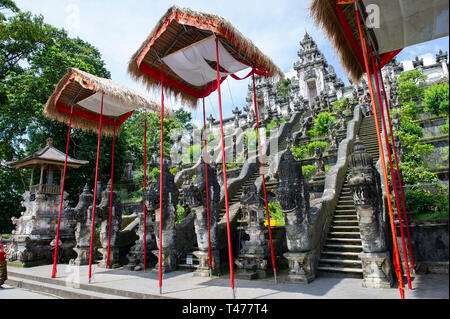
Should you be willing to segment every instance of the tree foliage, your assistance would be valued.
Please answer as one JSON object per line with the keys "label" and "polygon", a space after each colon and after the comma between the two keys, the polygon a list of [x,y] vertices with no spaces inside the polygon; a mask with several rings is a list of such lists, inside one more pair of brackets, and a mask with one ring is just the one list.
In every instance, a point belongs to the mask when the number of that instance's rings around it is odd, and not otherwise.
{"label": "tree foliage", "polygon": [[413,71],[404,72],[399,76],[397,80],[398,86],[398,94],[399,102],[401,103],[409,101],[413,101],[422,98],[424,90],[423,86],[427,77],[427,76],[418,70],[411,70]]}
{"label": "tree foliage", "polygon": [[440,83],[429,87],[425,90],[424,95],[423,102],[424,110],[431,113],[436,116],[445,115],[449,114],[449,83]]}

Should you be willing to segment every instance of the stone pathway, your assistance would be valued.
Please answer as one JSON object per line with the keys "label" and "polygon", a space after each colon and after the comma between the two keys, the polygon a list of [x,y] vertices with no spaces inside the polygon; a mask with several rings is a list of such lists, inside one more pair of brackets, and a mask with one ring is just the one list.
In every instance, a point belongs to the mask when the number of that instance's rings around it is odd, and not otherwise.
{"label": "stone pathway", "polygon": [[[88,284],[88,266],[75,267],[66,265],[59,265],[57,278],[51,279],[51,265],[29,268],[21,268],[9,267],[8,271],[10,279],[7,284],[11,286],[35,287],[31,290],[43,291],[66,298],[99,298],[103,299],[120,298],[169,298],[192,299],[232,299],[230,283],[228,277],[212,278],[194,277],[192,272],[178,271],[166,274],[163,280],[163,294],[159,295],[158,274],[150,271],[145,272],[136,272],[118,269],[114,270],[100,269],[94,265],[94,274],[91,284]],[[399,292],[396,287],[389,289],[378,289],[362,288],[361,279],[349,278],[319,277],[307,285],[285,283],[281,274],[280,281],[277,285],[271,279],[259,280],[235,280],[236,294],[237,299],[393,299],[399,299]],[[413,280],[413,291],[405,289],[405,299],[449,299],[449,275],[430,274],[417,276]],[[9,294],[14,295],[15,289],[0,291],[0,299]]]}

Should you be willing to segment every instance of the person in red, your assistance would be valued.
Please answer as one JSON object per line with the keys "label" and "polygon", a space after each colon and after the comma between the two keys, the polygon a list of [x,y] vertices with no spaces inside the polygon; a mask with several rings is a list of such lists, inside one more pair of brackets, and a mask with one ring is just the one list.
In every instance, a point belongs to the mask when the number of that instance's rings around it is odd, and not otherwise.
{"label": "person in red", "polygon": [[0,288],[4,288],[2,286],[5,282],[7,279],[7,264],[5,256],[6,256],[6,252],[4,250],[4,245],[2,244],[0,244]]}

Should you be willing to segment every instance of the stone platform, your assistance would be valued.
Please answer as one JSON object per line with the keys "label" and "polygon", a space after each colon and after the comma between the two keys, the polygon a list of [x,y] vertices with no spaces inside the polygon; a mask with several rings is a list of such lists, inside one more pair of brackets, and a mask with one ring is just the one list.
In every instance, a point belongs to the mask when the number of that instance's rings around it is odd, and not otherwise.
{"label": "stone platform", "polygon": [[[169,298],[184,299],[232,299],[232,293],[228,276],[209,278],[194,276],[192,272],[178,270],[170,273],[164,274],[162,294],[159,295],[158,274],[152,273],[150,268],[147,272],[116,269],[102,269],[93,264],[93,279],[88,285],[88,266],[81,266],[77,267],[60,264],[56,279],[51,279],[51,265],[24,268],[8,267],[9,280],[5,283],[9,286],[22,287],[32,291],[44,292],[68,299],[120,299],[124,298],[141,299]],[[287,273],[280,272],[277,285],[271,277],[261,280],[251,280],[235,279],[236,299],[257,299],[261,298],[274,299],[400,299],[399,292],[396,287],[385,289],[363,288],[361,279],[347,278],[319,277],[309,284],[293,284],[285,282]],[[449,299],[449,275],[427,274],[414,277],[412,291],[405,289],[405,299]],[[0,299],[4,299],[2,294],[8,294],[8,289],[0,290]]]}

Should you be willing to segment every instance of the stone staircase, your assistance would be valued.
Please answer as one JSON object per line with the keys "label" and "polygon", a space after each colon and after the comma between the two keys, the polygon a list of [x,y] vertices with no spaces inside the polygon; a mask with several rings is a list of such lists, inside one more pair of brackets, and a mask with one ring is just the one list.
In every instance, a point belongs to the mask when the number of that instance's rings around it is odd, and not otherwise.
{"label": "stone staircase", "polygon": [[[350,188],[347,182],[347,174],[346,174],[339,198],[325,244],[320,256],[318,269],[321,274],[329,274],[350,277],[362,278],[362,264],[359,255],[362,251],[362,243],[360,237],[360,230],[356,210],[352,198]],[[360,140],[364,145],[367,151],[376,163],[380,156],[374,118],[373,116],[363,117],[358,135]],[[378,110],[379,124],[381,119],[380,113]]]}
{"label": "stone staircase", "polygon": [[326,241],[320,257],[318,269],[320,272],[324,272],[336,274],[343,274],[350,277],[362,278],[362,265],[358,255],[362,252],[362,245],[360,237],[360,231],[357,218],[356,210],[351,195],[350,190],[345,177],[345,181],[343,185]]}

